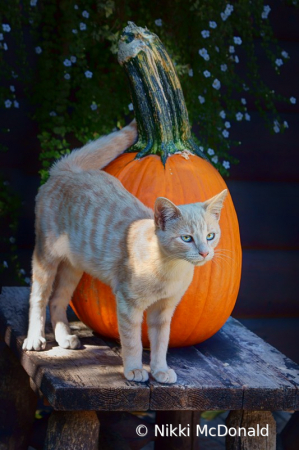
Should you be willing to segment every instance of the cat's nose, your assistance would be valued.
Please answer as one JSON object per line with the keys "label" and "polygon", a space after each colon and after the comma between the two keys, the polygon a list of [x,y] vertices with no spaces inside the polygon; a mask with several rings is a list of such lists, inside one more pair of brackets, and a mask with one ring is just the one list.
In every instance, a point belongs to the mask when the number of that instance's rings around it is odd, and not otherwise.
{"label": "cat's nose", "polygon": [[204,259],[207,255],[208,257],[209,251],[203,252],[205,251],[203,251],[199,252],[199,253]]}

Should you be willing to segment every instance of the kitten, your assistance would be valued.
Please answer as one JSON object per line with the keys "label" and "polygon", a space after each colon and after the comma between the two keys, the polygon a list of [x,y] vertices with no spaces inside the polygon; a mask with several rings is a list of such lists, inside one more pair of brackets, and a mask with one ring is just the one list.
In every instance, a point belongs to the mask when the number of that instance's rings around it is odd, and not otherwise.
{"label": "kitten", "polygon": [[49,300],[51,320],[57,343],[64,348],[80,348],[80,342],[77,336],[71,334],[66,315],[66,308],[84,271],[111,286],[116,297],[118,322],[125,376],[128,380],[148,381],[148,373],[142,365],[141,325],[144,311],[147,310],[148,329],[151,346],[151,373],[158,382],[173,383],[177,380],[175,372],[167,366],[166,355],[168,345],[171,319],[175,309],[191,282],[195,266],[202,265],[213,258],[214,250],[220,239],[219,217],[227,191],[222,192],[206,202],[177,206],[168,199],[161,197],[156,200],[154,212],[129,193],[116,178],[100,170],[134,143],[137,137],[136,121],[133,121],[128,127],[92,142],[64,157],[51,167],[49,180],[40,188],[36,200],[36,242],[32,263],[32,283],[30,299],[29,330],[23,345],[23,350],[40,350],[45,348],[45,310]]}

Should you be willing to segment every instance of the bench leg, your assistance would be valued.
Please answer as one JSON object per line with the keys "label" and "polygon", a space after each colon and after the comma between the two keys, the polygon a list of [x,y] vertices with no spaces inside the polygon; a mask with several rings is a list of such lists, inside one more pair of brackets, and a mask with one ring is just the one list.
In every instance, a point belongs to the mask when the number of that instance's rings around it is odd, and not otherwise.
{"label": "bench leg", "polygon": [[15,449],[22,450],[27,450],[29,444],[30,432],[34,421],[37,402],[37,398],[30,386],[30,381],[27,374],[10,348],[1,339],[0,344],[0,436],[0,450],[7,450]]}
{"label": "bench leg", "polygon": [[[199,450],[199,439],[195,434],[196,426],[200,423],[200,419],[201,411],[157,411],[156,416],[156,425],[163,431],[162,425],[166,430],[166,424],[169,431],[171,424],[173,429],[179,427],[183,428],[186,427],[186,437],[182,436],[158,436],[155,441],[155,450]],[[187,434],[189,429],[189,435]]]}
{"label": "bench leg", "polygon": [[[227,428],[236,429],[237,431],[236,436],[233,436],[234,432],[233,429],[226,437],[226,450],[275,450],[276,448],[276,423],[270,411],[249,411],[241,410],[239,411],[231,411],[227,418],[226,423]],[[250,429],[255,431],[255,436],[253,435],[249,436],[248,433]],[[242,430],[238,433],[238,428],[244,428],[246,431],[246,436],[244,430]]]}
{"label": "bench leg", "polygon": [[55,450],[59,449],[68,450],[98,450],[99,432],[100,424],[95,411],[75,411],[71,412],[67,411],[53,411],[49,419],[47,433],[44,450]]}

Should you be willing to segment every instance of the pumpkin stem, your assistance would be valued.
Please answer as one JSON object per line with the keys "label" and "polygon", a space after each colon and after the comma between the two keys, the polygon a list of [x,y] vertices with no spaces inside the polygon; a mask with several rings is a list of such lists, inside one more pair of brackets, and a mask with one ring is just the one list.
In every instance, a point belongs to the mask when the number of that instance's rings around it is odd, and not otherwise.
{"label": "pumpkin stem", "polygon": [[159,155],[164,165],[169,155],[179,152],[188,151],[206,159],[204,155],[192,139],[188,115],[181,86],[173,64],[165,48],[157,35],[144,28],[138,27],[132,22],[128,22],[128,26],[123,31],[119,43],[118,61],[124,68],[129,78],[130,90],[138,128],[139,140],[126,152],[137,152],[136,159],[152,154]]}

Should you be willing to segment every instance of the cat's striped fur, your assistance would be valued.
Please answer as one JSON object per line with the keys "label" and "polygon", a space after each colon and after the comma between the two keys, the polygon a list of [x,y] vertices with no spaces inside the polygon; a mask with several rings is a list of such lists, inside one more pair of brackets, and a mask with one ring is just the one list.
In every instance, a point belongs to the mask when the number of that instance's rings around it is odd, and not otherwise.
{"label": "cat's striped fur", "polygon": [[[137,137],[136,122],[119,131],[90,143],[55,163],[50,172],[49,180],[40,189],[36,199],[36,242],[32,262],[32,283],[30,299],[30,311],[28,335],[23,345],[24,350],[40,350],[45,348],[45,309],[49,300],[52,325],[57,343],[64,348],[80,348],[79,338],[71,333],[66,316],[66,307],[84,271],[111,286],[117,300],[117,310],[125,377],[130,380],[145,381],[149,378],[142,366],[141,324],[144,310],[147,310],[151,351],[151,371],[157,381],[172,383],[176,381],[176,373],[167,367],[166,358],[171,318],[176,307],[192,280],[194,265],[200,265],[213,258],[213,250],[220,238],[219,217],[226,191],[207,202],[177,207],[167,199],[161,198],[157,199],[154,212],[129,193],[116,178],[100,170],[135,142]],[[183,242],[180,236],[193,234],[193,244]],[[206,235],[212,232],[216,235],[212,244],[207,244]]]}

